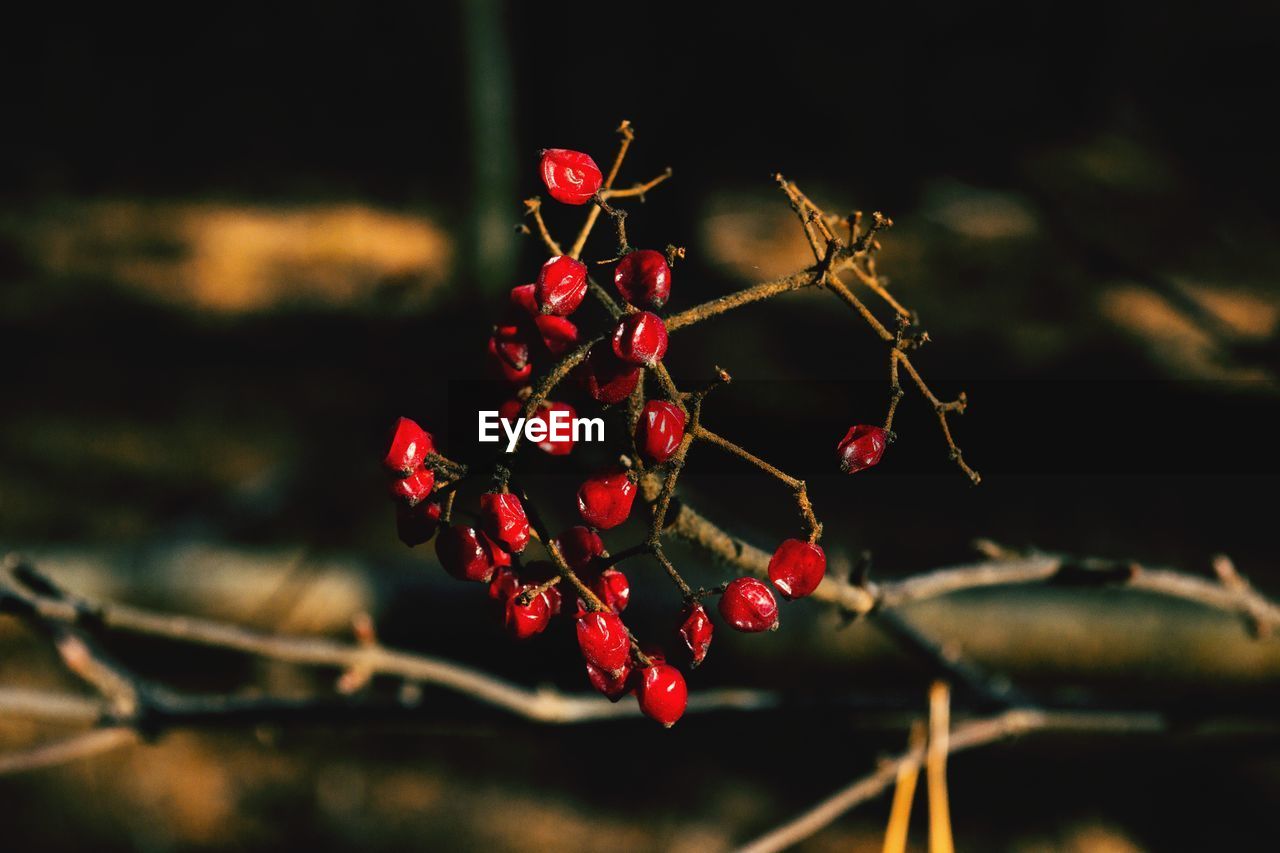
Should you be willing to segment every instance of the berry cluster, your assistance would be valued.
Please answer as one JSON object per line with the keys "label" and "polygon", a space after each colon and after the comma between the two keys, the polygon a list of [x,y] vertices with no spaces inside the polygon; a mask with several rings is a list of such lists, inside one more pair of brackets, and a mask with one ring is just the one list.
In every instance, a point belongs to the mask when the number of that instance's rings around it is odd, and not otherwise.
{"label": "berry cluster", "polygon": [[[588,154],[561,149],[543,151],[539,172],[551,198],[568,205],[595,205],[583,232],[568,253],[551,238],[535,200],[528,203],[544,242],[555,253],[540,268],[535,282],[513,288],[503,318],[486,343],[491,373],[509,390],[499,412],[502,419],[547,419],[555,410],[577,416],[572,406],[548,398],[563,380],[574,377],[588,399],[606,408],[626,402],[631,446],[618,462],[585,478],[576,495],[581,523],[552,538],[506,465],[496,466],[474,513],[458,508],[472,523],[454,521],[457,487],[475,473],[437,453],[433,437],[413,421],[401,417],[393,429],[384,465],[392,478],[399,536],[410,547],[435,538],[435,553],[444,570],[457,579],[485,584],[509,634],[522,641],[544,632],[561,613],[573,620],[589,683],[612,701],[634,693],[644,714],[669,727],[683,715],[687,699],[686,681],[661,648],[639,644],[622,619],[631,598],[631,583],[619,564],[638,555],[655,557],[681,590],[684,604],[671,638],[679,637],[693,667],[705,660],[715,629],[703,601],[717,596],[720,617],[732,630],[760,633],[778,628],[779,608],[774,591],[789,601],[813,594],[826,574],[826,556],[819,542],[822,532],[802,481],[789,476],[701,425],[702,400],[718,382],[698,392],[679,392],[663,364],[669,341],[668,331],[726,309],[705,306],[677,315],[659,316],[671,295],[672,267],[684,250],[636,249],[627,244],[623,213],[610,206],[610,198],[640,195],[663,178],[627,191],[610,188],[632,135],[624,123],[624,145],[607,179]],[[804,537],[783,540],[768,563],[768,583],[754,577],[739,577],[712,589],[689,587],[664,552],[662,538],[675,483],[694,439],[716,445],[759,467],[792,489],[805,524]],[[897,387],[886,426],[854,425],[836,446],[839,469],[851,474],[878,464],[892,435],[889,428],[899,392]],[[614,219],[618,235],[612,292],[596,283],[579,256],[592,224],[601,213]],[[652,488],[641,500],[653,509],[646,541],[611,556],[599,534],[625,524],[647,479]],[[831,236],[826,259],[814,268],[812,283],[832,282],[831,260],[842,250],[854,264],[878,247],[866,236],[859,248]],[[596,336],[584,335],[573,319],[590,293],[609,312],[609,324]],[[573,452],[573,440],[543,441],[535,446],[556,457]],[[651,377],[662,398],[646,399],[646,376]],[[533,539],[546,557],[525,559]],[[730,379],[720,370],[719,384]]]}

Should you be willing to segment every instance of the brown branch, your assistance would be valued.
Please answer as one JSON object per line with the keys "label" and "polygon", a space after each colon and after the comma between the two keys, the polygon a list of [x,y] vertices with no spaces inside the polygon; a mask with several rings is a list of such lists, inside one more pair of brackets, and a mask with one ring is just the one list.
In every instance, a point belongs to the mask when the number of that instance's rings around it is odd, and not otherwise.
{"label": "brown branch", "polygon": [[95,756],[123,746],[139,742],[140,736],[136,731],[121,726],[87,731],[53,743],[40,745],[29,749],[0,755],[0,776],[24,772],[67,763]]}
{"label": "brown branch", "polygon": [[[1161,715],[1150,713],[1126,713],[1056,712],[1027,709],[1017,709],[990,717],[974,719],[953,729],[949,735],[947,753],[952,754],[996,743],[1022,735],[1034,733],[1076,733],[1125,735],[1166,733],[1174,728]],[[924,758],[926,747],[917,745],[879,765],[876,770],[856,780],[803,814],[738,849],[738,853],[772,853],[783,850],[813,836],[852,809],[877,797],[892,785],[905,766],[919,764]]]}
{"label": "brown branch", "polygon": [[526,214],[534,219],[538,234],[552,256],[560,256],[564,254],[563,250],[560,245],[552,236],[541,213],[541,198],[536,197],[525,200]]}
{"label": "brown branch", "polygon": [[[1280,624],[1280,606],[1250,586],[1233,585],[1169,569],[1143,567],[1134,563],[1093,558],[1075,559],[1062,555],[1036,554],[942,568],[894,581],[860,586],[829,574],[810,598],[835,605],[851,616],[863,616],[878,608],[889,609],[962,591],[1004,586],[1058,584],[1076,586],[1112,586],[1190,602],[1243,618],[1262,635],[1270,635]],[[663,533],[674,535],[700,548],[742,573],[766,577],[770,553],[728,533],[685,503],[681,502],[678,512],[668,521]],[[645,498],[658,494],[652,477],[648,475],[640,481]]]}

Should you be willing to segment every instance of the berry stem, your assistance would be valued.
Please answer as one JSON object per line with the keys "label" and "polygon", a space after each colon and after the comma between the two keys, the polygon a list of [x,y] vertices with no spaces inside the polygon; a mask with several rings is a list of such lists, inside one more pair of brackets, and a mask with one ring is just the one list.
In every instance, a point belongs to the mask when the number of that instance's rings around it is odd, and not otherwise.
{"label": "berry stem", "polygon": [[526,214],[533,217],[539,235],[550,252],[554,256],[560,256],[564,254],[563,249],[550,233],[541,212],[541,198],[536,197],[525,200]]}
{"label": "berry stem", "polygon": [[690,430],[694,437],[714,445],[754,465],[790,487],[794,490],[798,508],[805,520],[810,543],[816,542],[821,538],[822,525],[817,518],[808,495],[806,482],[791,476],[740,446],[705,428],[699,423]]}

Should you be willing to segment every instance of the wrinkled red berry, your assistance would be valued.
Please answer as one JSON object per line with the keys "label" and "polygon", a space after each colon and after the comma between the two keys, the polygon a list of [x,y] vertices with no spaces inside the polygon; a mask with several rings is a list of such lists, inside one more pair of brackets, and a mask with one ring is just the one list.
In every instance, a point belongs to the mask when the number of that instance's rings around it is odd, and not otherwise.
{"label": "wrinkled red berry", "polygon": [[[538,448],[552,455],[565,455],[571,452],[574,446],[571,430],[566,431],[568,437],[561,440],[551,440],[550,413],[557,411],[565,411],[569,424],[576,415],[576,410],[568,404],[555,401],[545,401],[529,420],[546,423],[546,438],[536,443]],[[523,416],[524,403],[511,398],[499,406],[499,417],[514,423]]]}
{"label": "wrinkled red berry", "polygon": [[411,474],[422,465],[427,454],[434,452],[435,448],[432,436],[413,420],[401,416],[392,427],[388,450],[384,460],[384,466],[391,473],[403,477]]}
{"label": "wrinkled red berry", "polygon": [[506,599],[504,616],[505,628],[517,639],[526,639],[544,631],[550,622],[551,612],[546,598],[542,595],[534,596],[525,604],[520,603],[520,593],[529,587],[524,584]]}
{"label": "wrinkled red berry", "polygon": [[433,470],[426,468],[420,468],[409,475],[392,481],[391,486],[391,495],[398,501],[410,507],[414,507],[431,494],[435,483],[435,476]]}
{"label": "wrinkled red berry", "polygon": [[731,581],[720,598],[719,610],[723,618],[735,629],[744,632],[758,632],[773,629],[777,625],[778,617],[777,603],[768,587],[762,581],[749,577],[741,577]]}
{"label": "wrinkled red berry", "polygon": [[630,637],[620,617],[614,613],[603,611],[585,613],[578,617],[576,624],[577,638],[585,660],[615,678],[628,666],[630,658]]}
{"label": "wrinkled red berry", "polygon": [[615,269],[614,282],[619,294],[628,302],[643,308],[657,309],[662,307],[669,297],[671,273],[669,265],[662,253],[654,250],[637,250],[623,257]]}
{"label": "wrinkled red berry", "polygon": [[[533,585],[540,585],[545,583],[558,575],[557,569],[551,561],[539,560],[527,564],[524,569],[524,573]],[[561,612],[563,596],[559,589],[558,585],[550,585],[542,592],[542,596],[547,602],[552,615],[557,615]]]}
{"label": "wrinkled red berry", "polygon": [[587,527],[579,525],[569,528],[556,538],[556,544],[568,566],[576,573],[581,574],[590,568],[593,560],[603,554],[605,549],[602,540],[596,532]]}
{"label": "wrinkled red berry", "polygon": [[668,337],[665,325],[659,316],[650,312],[642,311],[625,316],[617,325],[612,340],[612,350],[623,361],[631,364],[651,367],[663,358],[667,349]]}
{"label": "wrinkled red berry", "polygon": [[586,667],[589,680],[594,688],[615,703],[634,688],[629,684],[632,672],[629,664],[618,674],[612,675],[588,662]]}
{"label": "wrinkled red berry", "polygon": [[438,501],[424,501],[413,507],[402,504],[397,504],[396,511],[397,534],[405,545],[411,547],[425,543],[435,535],[442,509]]}
{"label": "wrinkled red berry", "polygon": [[553,315],[537,315],[533,321],[543,345],[553,356],[561,355],[578,345],[579,341],[579,334],[576,325],[566,318]]}
{"label": "wrinkled red berry", "polygon": [[685,609],[683,619],[679,632],[691,654],[693,666],[696,666],[702,662],[708,652],[713,633],[713,625],[704,607],[698,602]]}
{"label": "wrinkled red berry", "polygon": [[488,587],[488,594],[490,599],[504,603],[508,597],[515,594],[519,591],[521,583],[514,570],[509,567],[500,567],[495,570]]}
{"label": "wrinkled red berry", "polygon": [[518,309],[518,313],[526,314],[530,316],[536,316],[540,314],[540,309],[537,301],[535,284],[527,284],[513,288],[510,292],[510,302],[513,307]]}
{"label": "wrinkled red berry", "polygon": [[461,525],[445,526],[437,535],[435,547],[438,560],[448,573],[459,580],[477,581],[487,583],[491,580],[494,570],[487,544],[483,541],[481,533],[473,528]]}
{"label": "wrinkled red berry", "polygon": [[486,357],[490,370],[495,376],[512,385],[524,384],[532,374],[533,366],[529,359],[529,349],[527,343],[520,339],[520,334],[516,327],[503,327],[493,333],[487,341]]}
{"label": "wrinkled red berry", "polygon": [[573,313],[581,304],[588,289],[586,265],[568,256],[557,256],[548,260],[541,269],[537,279],[535,292],[541,313],[565,316]]}
{"label": "wrinkled red berry", "polygon": [[628,398],[638,385],[640,378],[640,369],[619,359],[614,353],[611,344],[606,341],[602,341],[591,349],[578,371],[578,376],[586,392],[596,401],[605,404],[615,404]]}
{"label": "wrinkled red berry", "polygon": [[855,473],[878,464],[883,456],[887,442],[887,434],[883,428],[869,425],[856,425],[851,427],[838,446],[841,470],[846,473]]}
{"label": "wrinkled red berry", "polygon": [[490,537],[503,545],[513,553],[521,553],[527,545],[530,537],[528,520],[520,498],[512,493],[488,492],[480,497],[480,508],[482,528]]}
{"label": "wrinkled red berry", "polygon": [[566,149],[549,149],[542,152],[540,167],[541,176],[552,198],[562,203],[581,206],[591,200],[602,184],[602,173],[592,158],[585,153]]}
{"label": "wrinkled red berry", "polygon": [[784,597],[789,600],[805,597],[813,592],[822,580],[826,569],[826,558],[823,549],[817,544],[797,539],[788,539],[781,543],[771,558],[768,568],[768,574],[771,581]]}
{"label": "wrinkled red berry", "polygon": [[687,689],[683,676],[677,668],[664,663],[657,663],[642,670],[640,674],[640,682],[637,688],[637,696],[641,710],[645,715],[670,728],[683,714],[687,705]]}
{"label": "wrinkled red berry", "polygon": [[581,516],[589,525],[599,529],[610,529],[624,523],[630,514],[636,491],[636,485],[629,477],[627,472],[620,468],[614,468],[589,478],[578,490],[578,505]]}
{"label": "wrinkled red berry", "polygon": [[629,603],[630,589],[629,582],[624,573],[614,568],[608,568],[591,583],[591,589],[606,607],[617,613],[623,612]]}
{"label": "wrinkled red berry", "polygon": [[684,413],[671,402],[651,400],[646,403],[636,427],[636,444],[642,454],[649,460],[657,464],[664,463],[674,455],[684,437],[686,417]]}
{"label": "wrinkled red berry", "polygon": [[513,562],[513,555],[501,545],[481,530],[480,533],[480,541],[484,545],[487,552],[490,564],[495,568],[512,566]]}

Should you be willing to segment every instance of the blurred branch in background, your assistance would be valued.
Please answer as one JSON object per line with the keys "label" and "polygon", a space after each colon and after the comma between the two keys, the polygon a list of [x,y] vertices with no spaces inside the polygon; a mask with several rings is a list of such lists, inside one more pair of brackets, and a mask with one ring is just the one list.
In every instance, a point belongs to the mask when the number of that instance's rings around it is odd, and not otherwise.
{"label": "blurred branch in background", "polygon": [[466,44],[466,111],[470,136],[471,169],[473,182],[467,239],[467,258],[469,270],[482,294],[499,294],[512,286],[516,258],[511,199],[517,197],[515,170],[521,160],[517,154],[513,115],[514,93],[510,63],[511,52],[507,44],[505,4],[502,0],[460,0],[463,32]]}

